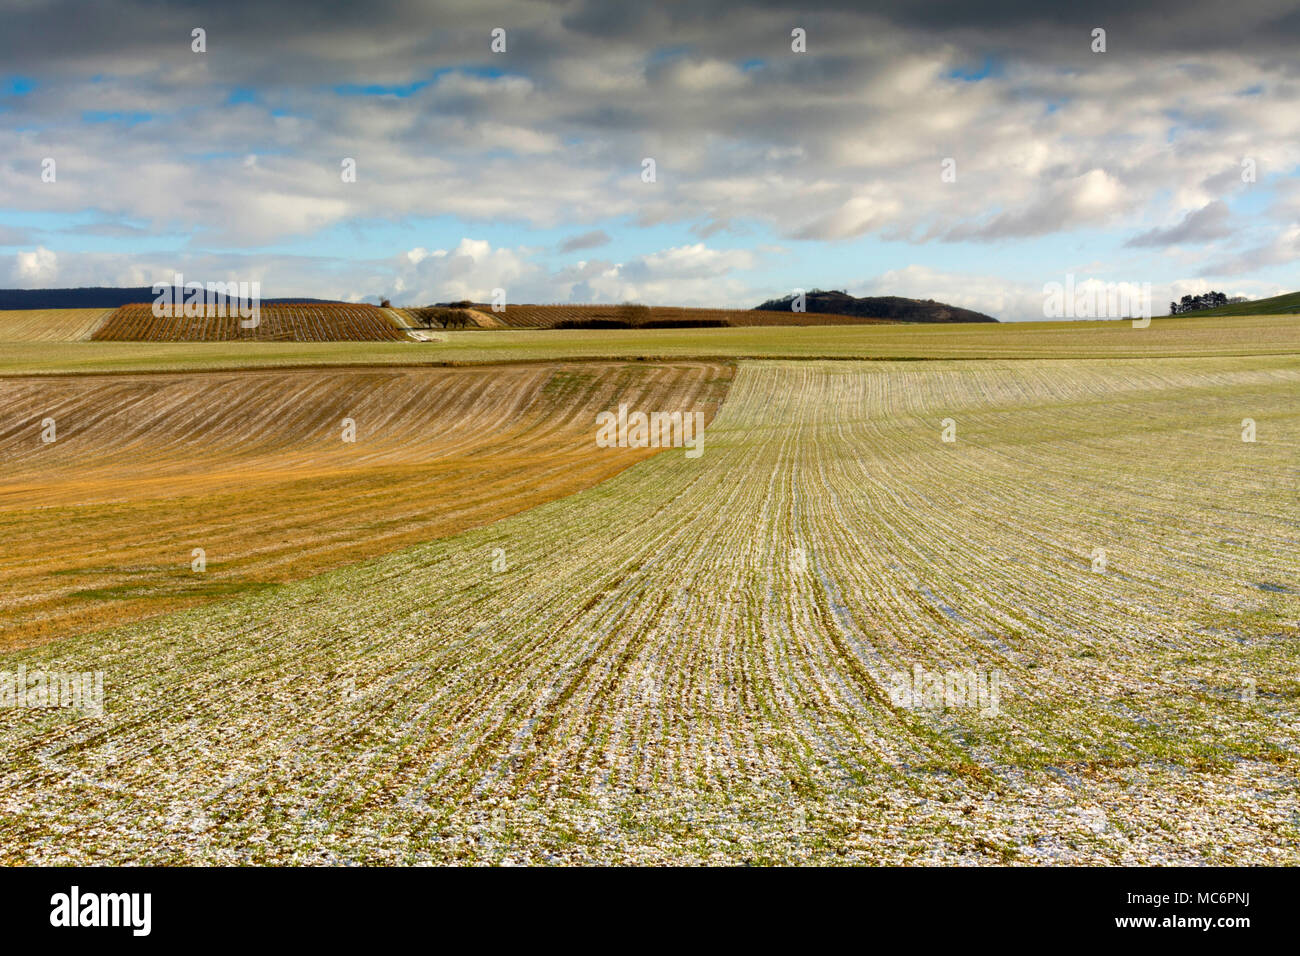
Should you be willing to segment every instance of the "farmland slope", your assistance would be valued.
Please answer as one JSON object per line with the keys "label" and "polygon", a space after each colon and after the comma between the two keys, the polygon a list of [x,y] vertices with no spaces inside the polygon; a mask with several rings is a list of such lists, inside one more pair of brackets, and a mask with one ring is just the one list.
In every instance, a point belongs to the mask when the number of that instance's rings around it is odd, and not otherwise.
{"label": "farmland slope", "polygon": [[[639,448],[594,455],[595,414],[624,400],[663,410],[698,409],[711,418],[730,378],[731,368],[695,362],[668,366],[536,366],[480,369],[262,372],[0,380],[0,648],[44,640],[260,588],[486,522],[601,481],[648,454]],[[193,548],[205,549],[206,571],[191,570]],[[355,442],[344,441],[345,418],[355,423]],[[47,418],[54,422],[53,443],[41,441]]]}
{"label": "farmland slope", "polygon": [[[155,315],[152,304],[134,304],[120,307],[94,332],[93,339],[97,341],[186,342],[245,341],[324,342],[349,341],[404,341],[408,338],[388,310],[365,304],[298,303],[294,304],[262,304],[256,317],[244,319],[232,309],[218,310],[208,306],[203,316]],[[244,327],[246,321],[257,325]]]}
{"label": "farmland slope", "polygon": [[1213,309],[1198,310],[1189,314],[1199,316],[1240,316],[1263,315],[1291,315],[1300,314],[1300,292],[1296,292],[1218,307]]}
{"label": "farmland slope", "polygon": [[[1300,574],[1295,468],[1300,432],[1300,360],[1289,357],[1142,362],[758,363],[743,366],[698,460],[668,451],[592,489],[467,533],[240,600],[6,656],[4,664],[104,670],[106,716],[79,719],[67,711],[0,711],[0,857],[6,862],[409,862],[420,861],[1300,863],[1300,665],[1297,656]],[[1001,674],[999,708],[911,709],[890,698],[894,675],[917,668]],[[1257,421],[1257,442],[1241,441],[1242,418]],[[941,440],[943,418],[953,419],[955,442]],[[493,572],[496,548],[510,565]]]}
{"label": "farmland slope", "polygon": [[0,311],[0,342],[66,342],[86,340],[112,313],[112,309],[43,309],[45,310]]}

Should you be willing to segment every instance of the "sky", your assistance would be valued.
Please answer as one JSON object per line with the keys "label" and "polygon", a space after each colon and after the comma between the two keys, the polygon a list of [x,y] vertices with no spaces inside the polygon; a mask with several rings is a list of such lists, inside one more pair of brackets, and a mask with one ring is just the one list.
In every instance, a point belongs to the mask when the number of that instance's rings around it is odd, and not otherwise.
{"label": "sky", "polygon": [[750,307],[801,288],[932,298],[1011,320],[1042,319],[1045,284],[1067,279],[1151,284],[1156,304],[1213,289],[1253,299],[1300,289],[1300,11],[1296,2],[1016,2],[936,0],[616,3],[609,0],[209,4],[0,0],[0,287],[143,286],[171,279],[261,282],[262,294],[418,305],[464,298],[486,301],[500,288],[507,302],[641,302],[657,305]]}

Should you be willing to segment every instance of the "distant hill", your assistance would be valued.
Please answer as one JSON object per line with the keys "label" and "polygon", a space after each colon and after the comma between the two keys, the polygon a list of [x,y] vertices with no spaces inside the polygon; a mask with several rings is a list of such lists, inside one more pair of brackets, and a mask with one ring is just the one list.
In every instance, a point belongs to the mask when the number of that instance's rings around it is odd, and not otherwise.
{"label": "distant hill", "polygon": [[[920,300],[894,296],[874,297],[855,297],[841,291],[814,291],[805,294],[806,313],[815,313],[846,315],[864,318],[888,319],[896,321],[926,323],[952,323],[997,322],[995,318],[978,312],[930,300]],[[755,307],[755,311],[791,311],[793,295],[767,301]]]}
{"label": "distant hill", "polygon": [[1179,317],[1205,316],[1264,315],[1300,314],[1300,292],[1296,292],[1272,297],[1223,306],[1216,308],[1179,313]]}
{"label": "distant hill", "polygon": [[[14,289],[0,290],[0,310],[78,309],[83,308],[116,308],[123,305],[150,302],[156,298],[151,286],[136,288],[92,287],[64,289]],[[336,303],[340,300],[319,299],[297,297],[281,299],[261,299],[265,304],[306,302],[323,302]]]}

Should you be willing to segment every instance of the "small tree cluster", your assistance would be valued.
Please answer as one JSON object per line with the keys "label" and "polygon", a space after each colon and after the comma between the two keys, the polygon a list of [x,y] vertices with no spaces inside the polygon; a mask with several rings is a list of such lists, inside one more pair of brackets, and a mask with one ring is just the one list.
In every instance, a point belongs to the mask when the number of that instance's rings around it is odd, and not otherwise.
{"label": "small tree cluster", "polygon": [[1225,294],[1214,290],[1198,296],[1184,295],[1179,302],[1170,302],[1170,314],[1181,314],[1199,310],[1216,308],[1229,304],[1229,297]]}
{"label": "small tree cluster", "polygon": [[[422,327],[430,329],[436,327],[447,329],[476,327],[477,323],[467,308],[436,306],[427,306],[406,310]],[[454,306],[460,306],[457,302]]]}

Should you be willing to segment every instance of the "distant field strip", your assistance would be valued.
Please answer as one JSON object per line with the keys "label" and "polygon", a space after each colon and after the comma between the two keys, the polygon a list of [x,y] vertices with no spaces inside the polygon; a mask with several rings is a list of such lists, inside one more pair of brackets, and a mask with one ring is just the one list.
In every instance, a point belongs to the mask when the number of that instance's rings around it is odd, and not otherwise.
{"label": "distant field strip", "polygon": [[113,313],[113,309],[56,309],[52,310],[20,310],[0,311],[0,342],[61,342],[85,340]]}
{"label": "distant field strip", "polygon": [[408,338],[388,310],[365,304],[342,305],[313,303],[261,305],[254,327],[243,327],[254,318],[243,318],[232,308],[219,311],[209,306],[201,316],[155,315],[152,304],[131,304],[117,309],[93,334],[94,341],[180,342],[261,341],[311,342],[368,341],[404,341]]}
{"label": "distant field strip", "polygon": [[1300,315],[1158,319],[1142,330],[1125,321],[931,325],[882,324],[829,327],[779,327],[666,329],[437,331],[438,342],[393,341],[341,343],[319,342],[93,342],[52,350],[38,343],[0,343],[0,375],[103,371],[170,371],[323,365],[401,365],[596,360],[619,361],[781,359],[1121,359],[1294,354],[1300,352]]}
{"label": "distant field strip", "polygon": [[[665,366],[538,366],[452,370],[296,371],[0,380],[0,648],[45,640],[271,585],[493,520],[601,481],[650,453],[636,448],[595,454],[595,415],[622,402],[662,410],[699,409],[712,418],[730,380],[731,368],[703,362]],[[193,548],[206,550],[206,572],[191,571]],[[55,421],[55,442],[41,442],[45,419]],[[343,441],[344,418],[355,421],[356,442]]]}
{"label": "distant field strip", "polygon": [[[476,530],[235,601],[4,656],[2,666],[105,671],[106,716],[78,718],[67,711],[0,710],[0,860],[10,863],[557,861],[655,862],[1300,863],[1300,507],[1300,359],[1249,358],[1150,362],[760,363],[743,365],[699,459],[664,452],[591,489]],[[917,667],[1002,674],[1000,711],[910,709],[891,699],[892,675]],[[1244,417],[1256,420],[1258,442],[1240,440]],[[941,441],[943,419],[954,420],[956,442]],[[508,570],[493,572],[495,548],[507,555]]]}
{"label": "distant field strip", "polygon": [[565,322],[615,321],[673,323],[716,323],[726,326],[799,326],[822,325],[830,326],[891,324],[891,320],[841,315],[785,311],[767,311],[740,309],[685,308],[657,306],[640,308],[615,305],[507,305],[501,312],[493,312],[489,303],[477,306],[478,312],[489,316],[499,324],[512,329],[552,329]]}

